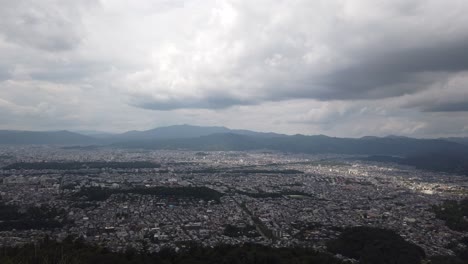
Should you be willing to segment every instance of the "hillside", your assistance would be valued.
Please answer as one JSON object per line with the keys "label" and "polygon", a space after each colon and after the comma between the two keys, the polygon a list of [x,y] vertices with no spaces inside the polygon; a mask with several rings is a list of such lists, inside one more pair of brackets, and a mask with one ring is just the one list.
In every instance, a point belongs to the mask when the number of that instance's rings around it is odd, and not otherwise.
{"label": "hillside", "polygon": [[65,145],[72,145],[70,144],[82,145],[93,144],[97,142],[95,138],[67,131],[56,131],[46,132],[26,131],[0,130],[0,144],[8,144],[15,145],[19,144],[23,145],[30,144],[42,144]]}

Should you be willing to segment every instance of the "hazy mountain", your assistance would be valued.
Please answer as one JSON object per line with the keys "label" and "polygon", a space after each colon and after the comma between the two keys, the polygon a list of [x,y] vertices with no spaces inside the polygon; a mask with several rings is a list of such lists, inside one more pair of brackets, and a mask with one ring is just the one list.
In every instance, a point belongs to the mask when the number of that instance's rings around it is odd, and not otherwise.
{"label": "hazy mountain", "polygon": [[218,133],[228,133],[230,130],[224,127],[206,127],[186,125],[173,125],[175,126],[161,127],[144,131],[132,131],[126,132],[122,134],[117,135],[114,137],[118,139],[135,140],[161,139],[187,138],[191,138],[203,136]]}
{"label": "hazy mountain", "polygon": [[75,130],[77,131],[72,131],[72,132],[83,135],[95,138],[108,138],[117,135],[117,133],[113,133],[100,131],[90,130]]}
{"label": "hazy mountain", "polygon": [[[207,127],[184,125],[178,125],[143,131],[132,131],[117,135],[109,134],[98,134],[93,137],[67,131],[45,132],[19,131],[0,131],[0,144],[45,144],[68,145],[111,145],[115,147],[157,149],[219,150],[232,150],[237,151],[266,149],[294,153],[368,155],[379,155],[374,161],[396,162],[402,164],[411,165],[424,169],[468,174],[468,145],[465,145],[466,139],[459,138],[443,139],[418,139],[396,136],[379,137],[371,136],[359,138],[338,138],[321,135],[310,136],[300,135],[290,136],[272,133],[264,133],[245,130],[235,130],[224,127]],[[100,146],[92,146],[96,148]]]}
{"label": "hazy mountain", "polygon": [[350,154],[373,155],[387,155],[408,156],[420,153],[445,152],[464,152],[468,151],[468,147],[457,143],[436,139],[417,139],[401,137],[366,137],[358,139],[348,138],[337,138],[320,135],[314,136],[297,135],[291,136],[263,137],[258,137],[246,135],[242,135],[230,132],[231,133],[220,133],[192,138],[180,138],[149,140],[136,140],[115,144],[127,147],[155,148],[207,150],[213,149],[228,150],[268,149],[288,152],[317,154],[322,153]]}
{"label": "hazy mountain", "polygon": [[203,136],[206,136],[215,134],[228,133],[234,134],[245,135],[256,137],[271,137],[282,136],[284,135],[273,133],[267,133],[257,132],[246,130],[235,130],[224,127],[215,126],[207,127],[187,125],[173,125],[175,126],[161,127],[144,131],[131,131],[111,137],[113,139],[117,141],[123,141],[121,140],[132,141],[150,140],[171,139],[196,138]]}
{"label": "hazy mountain", "polygon": [[287,137],[287,135],[270,132],[259,132],[247,130],[243,130],[233,129],[235,130],[230,130],[230,133],[235,134],[250,136],[264,138],[272,138],[283,137]]}
{"label": "hazy mountain", "polygon": [[25,131],[4,130],[0,130],[0,144],[46,144],[67,145],[74,144],[78,145],[85,144],[92,144],[98,142],[95,138],[67,131],[51,131],[47,132]]}
{"label": "hazy mountain", "polygon": [[461,144],[468,145],[468,137],[450,137],[448,138],[441,138],[444,140],[454,142]]}
{"label": "hazy mountain", "polygon": [[237,151],[258,149],[262,148],[262,144],[258,142],[258,138],[249,136],[230,133],[221,133],[193,138],[163,139],[132,141],[114,144],[116,146],[130,148],[164,149],[178,149],[201,150],[223,150],[227,151],[232,150],[237,150]]}
{"label": "hazy mountain", "polygon": [[463,153],[468,152],[468,146],[442,139],[417,139],[397,136],[379,137],[368,136],[357,139],[353,138],[339,138],[320,135],[311,136],[299,135],[290,136],[272,133],[264,133],[245,130],[236,130],[218,126],[208,127],[185,125],[162,127],[144,131],[131,131],[121,134],[100,134],[94,137],[66,131],[46,132],[18,131],[0,131],[0,144],[57,144],[72,145],[95,144],[113,144],[117,146],[160,149],[164,148],[171,149],[224,150],[237,150],[268,149],[287,152],[302,153],[326,153],[372,155],[410,156],[421,153]]}
{"label": "hazy mountain", "polygon": [[[4,130],[0,132],[0,144],[58,144],[71,145],[94,144],[103,144],[103,145],[122,142],[147,141],[152,141],[175,139],[180,139],[197,138],[217,134],[232,134],[266,138],[273,137],[280,137],[284,135],[273,133],[265,133],[246,130],[237,130],[214,126],[210,127],[195,126],[189,125],[176,125],[174,126],[162,127],[144,131],[131,131],[120,134],[115,134],[96,131],[81,131],[76,133],[67,131],[47,132],[23,131]],[[167,146],[176,144],[171,141],[171,143],[163,144]],[[153,144],[162,144],[156,142]]]}

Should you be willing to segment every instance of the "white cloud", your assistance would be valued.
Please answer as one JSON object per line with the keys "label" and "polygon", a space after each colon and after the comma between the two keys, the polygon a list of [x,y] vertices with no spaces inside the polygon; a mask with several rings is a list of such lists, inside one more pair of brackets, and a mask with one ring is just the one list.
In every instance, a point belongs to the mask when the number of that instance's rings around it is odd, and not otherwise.
{"label": "white cloud", "polygon": [[[336,135],[393,134],[425,135],[460,134],[467,121],[460,113],[441,113],[447,111],[466,111],[467,102],[466,73],[468,69],[468,57],[465,44],[468,39],[468,2],[461,0],[343,1],[339,0],[309,1],[177,0],[139,1],[107,0],[98,1],[82,0],[71,3],[53,0],[41,1],[2,1],[0,28],[0,92],[3,126],[40,127],[72,127],[123,130],[178,123],[211,124],[282,132],[323,133]],[[36,120],[24,117],[24,112],[39,116]],[[436,126],[442,117],[446,127]]]}

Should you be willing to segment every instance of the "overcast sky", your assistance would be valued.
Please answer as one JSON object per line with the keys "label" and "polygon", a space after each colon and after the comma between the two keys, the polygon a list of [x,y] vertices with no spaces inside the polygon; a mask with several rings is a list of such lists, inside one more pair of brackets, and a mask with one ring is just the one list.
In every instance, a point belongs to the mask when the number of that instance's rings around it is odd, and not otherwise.
{"label": "overcast sky", "polygon": [[357,137],[367,135],[403,135],[417,137],[468,136],[468,1],[464,0],[245,0],[100,0],[14,0],[0,0],[0,129],[49,130],[59,129],[112,131],[139,130],[174,124],[221,125],[228,127],[293,134],[297,133]]}

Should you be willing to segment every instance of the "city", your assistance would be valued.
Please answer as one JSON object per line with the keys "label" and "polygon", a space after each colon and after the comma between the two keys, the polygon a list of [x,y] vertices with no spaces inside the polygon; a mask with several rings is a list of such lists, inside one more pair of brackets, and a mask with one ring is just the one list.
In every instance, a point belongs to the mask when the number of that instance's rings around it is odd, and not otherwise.
{"label": "city", "polygon": [[19,224],[4,218],[0,225],[0,245],[16,246],[40,240],[46,236],[60,241],[71,235],[83,238],[89,244],[103,246],[117,252],[124,251],[130,247],[140,251],[157,252],[164,248],[182,249],[191,242],[210,247],[224,244],[235,245],[253,243],[274,247],[287,247],[304,246],[325,251],[327,241],[337,237],[345,227],[370,226],[393,230],[407,240],[423,248],[427,255],[454,255],[447,245],[463,238],[467,232],[451,230],[442,220],[436,218],[432,208],[447,200],[462,200],[468,193],[468,177],[425,171],[395,164],[364,161],[359,156],[343,155],[316,155],[285,153],[269,151],[210,151],[164,150],[130,150],[107,147],[96,148],[45,146],[3,146],[0,150],[0,191],[2,207],[13,206],[20,212],[27,212],[33,208],[40,208],[46,216],[38,222]]}
{"label": "city", "polygon": [[468,0],[136,0],[0,0],[0,264],[468,264]]}

